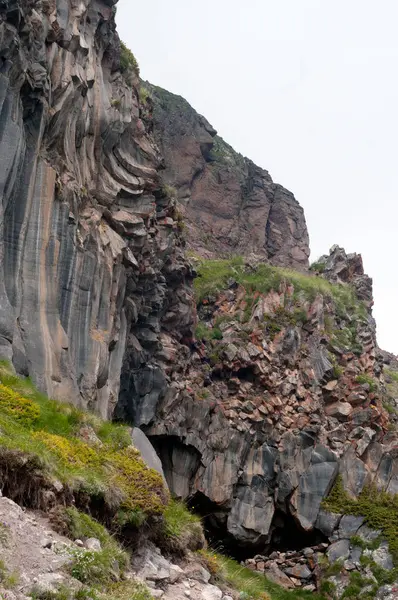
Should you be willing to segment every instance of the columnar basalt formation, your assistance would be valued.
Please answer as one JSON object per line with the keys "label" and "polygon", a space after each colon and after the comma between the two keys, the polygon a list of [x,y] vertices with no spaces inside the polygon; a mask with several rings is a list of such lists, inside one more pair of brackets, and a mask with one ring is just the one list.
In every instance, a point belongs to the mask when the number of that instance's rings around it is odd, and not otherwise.
{"label": "columnar basalt formation", "polygon": [[190,279],[189,266],[184,258],[173,217],[174,211],[170,198],[162,191],[158,171],[161,159],[139,116],[139,82],[133,66],[122,74],[120,67],[120,42],[115,30],[115,0],[36,2],[6,0],[0,4],[0,145],[1,243],[0,323],[1,357],[11,359],[19,372],[31,375],[42,390],[56,397],[83,404],[110,416],[118,399],[120,373],[127,343],[132,352],[146,360],[144,346],[157,341],[161,318],[174,335],[191,327],[191,294],[184,281]]}

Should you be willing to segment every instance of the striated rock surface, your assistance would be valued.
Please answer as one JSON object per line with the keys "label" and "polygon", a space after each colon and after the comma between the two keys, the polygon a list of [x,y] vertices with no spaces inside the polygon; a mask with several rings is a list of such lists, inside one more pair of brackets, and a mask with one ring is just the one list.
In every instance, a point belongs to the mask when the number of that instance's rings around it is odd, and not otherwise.
{"label": "striated rock surface", "polygon": [[160,347],[158,339],[162,318],[175,337],[190,328],[192,299],[184,281],[191,278],[178,240],[171,201],[161,190],[158,169],[160,162],[159,152],[147,134],[139,114],[138,79],[133,67],[120,73],[120,44],[114,24],[115,0],[36,2],[6,0],[0,3],[0,200],[0,357],[12,360],[19,373],[31,375],[42,390],[53,396],[89,406],[107,416],[111,415],[118,399],[121,370],[127,343],[137,365],[144,362],[152,369],[146,348]]}
{"label": "striated rock surface", "polygon": [[269,173],[235,151],[217,135],[215,129],[182,98],[164,90],[146,83],[151,95],[148,100],[153,116],[153,131],[165,159],[165,180],[177,190],[181,213],[184,217],[190,246],[201,253],[211,255],[234,252],[239,254],[260,253],[274,264],[303,269],[308,268],[309,246],[308,234],[303,211],[291,192],[273,182]]}

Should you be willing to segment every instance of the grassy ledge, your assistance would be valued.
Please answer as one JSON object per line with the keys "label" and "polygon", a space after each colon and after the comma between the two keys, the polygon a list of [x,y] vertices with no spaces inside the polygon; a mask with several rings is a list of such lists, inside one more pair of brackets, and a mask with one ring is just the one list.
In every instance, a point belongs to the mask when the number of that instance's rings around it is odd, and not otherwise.
{"label": "grassy ledge", "polygon": [[163,514],[169,499],[160,474],[146,466],[139,453],[132,445],[128,427],[104,422],[95,415],[81,411],[70,405],[50,400],[36,390],[31,381],[17,377],[6,363],[0,363],[0,472],[6,492],[12,492],[12,470],[24,469],[19,475],[26,480],[26,498],[21,487],[17,501],[31,505],[36,495],[31,492],[35,487],[54,488],[54,481],[63,484],[65,497],[82,497],[95,498],[97,504],[102,503],[105,513],[113,518],[116,524],[117,520],[136,520],[138,514],[145,517]]}
{"label": "grassy ledge", "polygon": [[366,319],[366,310],[364,306],[358,299],[353,289],[348,285],[332,284],[321,277],[303,274],[296,271],[272,266],[267,264],[259,264],[255,270],[246,270],[243,257],[237,256],[231,259],[219,260],[199,260],[197,266],[198,276],[194,282],[194,286],[197,302],[201,303],[206,297],[216,295],[226,288],[229,280],[233,280],[244,287],[249,295],[256,292],[266,294],[273,290],[278,291],[283,281],[294,286],[293,298],[300,296],[312,302],[318,294],[330,298],[335,304],[337,309],[343,312],[351,311]]}
{"label": "grassy ledge", "polygon": [[323,508],[333,513],[337,513],[360,516],[363,516],[367,525],[371,528],[382,531],[382,538],[388,541],[390,551],[395,565],[398,568],[398,495],[393,496],[383,491],[379,491],[373,487],[369,487],[365,488],[357,499],[353,499],[348,495],[344,489],[341,477],[338,477],[334,486],[330,494],[323,503]]}

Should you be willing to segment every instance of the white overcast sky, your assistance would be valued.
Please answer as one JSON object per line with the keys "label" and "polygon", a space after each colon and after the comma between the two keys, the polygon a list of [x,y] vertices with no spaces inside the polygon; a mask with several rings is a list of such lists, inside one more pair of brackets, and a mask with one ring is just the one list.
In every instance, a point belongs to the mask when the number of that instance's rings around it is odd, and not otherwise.
{"label": "white overcast sky", "polygon": [[212,123],[222,137],[237,150],[268,170],[275,181],[290,189],[304,208],[311,240],[312,260],[337,243],[348,251],[362,253],[366,272],[373,278],[379,345],[398,354],[398,278],[397,274],[398,176],[398,0],[245,0],[153,0],[145,2],[119,0],[117,18],[119,34],[137,57],[143,78],[184,97]]}

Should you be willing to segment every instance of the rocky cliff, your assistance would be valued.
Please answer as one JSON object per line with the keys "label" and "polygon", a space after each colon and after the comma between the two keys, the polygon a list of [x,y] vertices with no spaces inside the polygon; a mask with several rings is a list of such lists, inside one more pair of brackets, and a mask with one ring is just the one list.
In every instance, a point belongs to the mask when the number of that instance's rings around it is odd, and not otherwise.
{"label": "rocky cliff", "polygon": [[[268,173],[234,151],[185,100],[149,84],[141,85],[134,56],[121,44],[115,29],[115,0],[4,0],[0,2],[0,358],[10,360],[19,374],[31,376],[41,391],[114,419],[129,421],[146,432],[157,451],[171,492],[204,515],[208,536],[241,559],[291,545],[325,547],[340,537],[341,502],[324,508],[326,498],[340,490],[348,504],[371,489],[398,493],[395,384],[398,370],[395,358],[378,350],[372,310],[372,281],[364,272],[361,257],[335,246],[308,271],[308,237],[303,211],[291,193],[273,182]],[[51,426],[43,443],[53,443]]]}
{"label": "rocky cliff", "polygon": [[19,372],[33,377],[42,390],[56,397],[74,401],[110,416],[117,401],[122,363],[127,344],[136,363],[146,362],[143,347],[156,345],[161,319],[178,336],[178,331],[190,326],[191,294],[184,281],[190,279],[190,272],[176,235],[170,198],[162,191],[158,173],[160,157],[139,116],[139,84],[134,62],[127,53],[121,67],[119,39],[115,30],[113,0],[39,2],[6,0],[0,3],[0,156],[1,231],[0,322],[1,357],[11,359]]}
{"label": "rocky cliff", "polygon": [[187,237],[192,248],[209,256],[234,253],[245,254],[252,252],[260,253],[274,264],[303,269],[308,268],[309,246],[308,234],[303,211],[291,192],[273,182],[269,173],[233,150],[217,133],[204,117],[198,114],[184,99],[158,87],[146,83],[145,87],[151,95],[146,97],[153,120],[153,132],[165,159],[165,179],[168,184],[175,187],[188,232]]}
{"label": "rocky cliff", "polygon": [[207,261],[198,265],[199,275],[196,285],[200,326],[197,330],[198,344],[185,374],[173,383],[164,399],[152,414],[142,411],[137,418],[146,428],[162,459],[170,487],[177,496],[188,499],[204,514],[212,513],[209,529],[234,547],[261,547],[275,543],[285,529],[300,533],[323,532],[318,522],[321,503],[330,491],[339,473],[348,492],[356,497],[372,481],[395,494],[396,480],[391,463],[397,435],[388,431],[388,416],[382,405],[382,358],[378,352],[372,315],[372,282],[363,272],[361,259],[337,247],[317,266],[332,283],[319,275],[309,276],[285,272],[250,259],[246,260]]}

